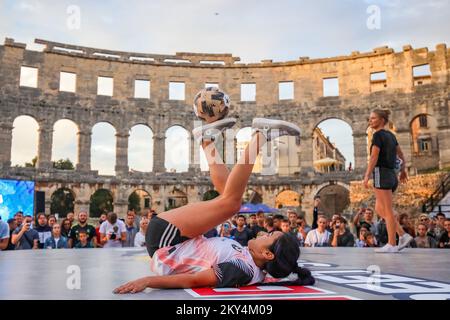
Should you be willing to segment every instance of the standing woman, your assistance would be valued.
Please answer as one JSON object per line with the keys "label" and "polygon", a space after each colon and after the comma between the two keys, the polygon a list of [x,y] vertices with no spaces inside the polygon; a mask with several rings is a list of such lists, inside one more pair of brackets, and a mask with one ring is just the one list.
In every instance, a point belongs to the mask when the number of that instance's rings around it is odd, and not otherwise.
{"label": "standing woman", "polygon": [[[396,253],[403,249],[412,241],[412,237],[402,229],[394,215],[393,208],[393,194],[398,186],[398,182],[396,170],[397,156],[401,159],[400,180],[404,184],[407,180],[407,174],[405,166],[406,162],[402,151],[394,134],[384,128],[389,121],[390,110],[375,109],[371,112],[369,120],[369,126],[374,130],[370,150],[370,157],[369,164],[364,179],[364,186],[368,189],[368,182],[371,175],[373,175],[376,201],[375,209],[378,215],[385,219],[388,233],[388,242],[384,247],[374,250],[379,253]],[[398,247],[396,244],[396,232],[399,236],[399,240]]]}

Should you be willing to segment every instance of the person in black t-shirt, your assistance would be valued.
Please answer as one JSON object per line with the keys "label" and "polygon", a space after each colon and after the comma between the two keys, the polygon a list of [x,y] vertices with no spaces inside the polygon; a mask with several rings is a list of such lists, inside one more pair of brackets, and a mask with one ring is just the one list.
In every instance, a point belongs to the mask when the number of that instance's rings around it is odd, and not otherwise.
{"label": "person in black t-shirt", "polygon": [[246,220],[244,215],[239,215],[236,221],[237,225],[237,227],[231,231],[230,235],[234,238],[233,239],[243,246],[247,246],[248,245],[248,241],[254,238],[253,232],[248,228],[244,225]]}
{"label": "person in black t-shirt", "polygon": [[46,240],[52,236],[52,229],[47,223],[48,221],[46,215],[43,213],[39,213],[37,216],[37,224],[35,228],[39,235],[39,241],[38,248],[40,249],[44,249],[44,245]]}
{"label": "person in black t-shirt", "polygon": [[[404,184],[407,180],[406,164],[405,158],[394,134],[384,129],[385,125],[389,123],[389,110],[376,109],[370,114],[369,125],[374,132],[370,149],[370,159],[363,182],[365,188],[368,188],[368,182],[371,175],[373,176],[373,183],[375,190],[376,203],[375,210],[381,217],[385,219],[388,233],[388,243],[383,247],[375,251],[379,253],[395,253],[406,247],[413,239],[410,235],[404,232],[394,215],[392,202],[393,194],[398,186],[398,182],[396,170],[397,157],[401,160],[400,177],[400,181]],[[396,244],[396,231],[399,236],[399,240],[398,247]]]}
{"label": "person in black t-shirt", "polygon": [[445,248],[450,249],[450,219],[447,218],[444,223],[445,232],[442,234],[439,240],[439,248]]}

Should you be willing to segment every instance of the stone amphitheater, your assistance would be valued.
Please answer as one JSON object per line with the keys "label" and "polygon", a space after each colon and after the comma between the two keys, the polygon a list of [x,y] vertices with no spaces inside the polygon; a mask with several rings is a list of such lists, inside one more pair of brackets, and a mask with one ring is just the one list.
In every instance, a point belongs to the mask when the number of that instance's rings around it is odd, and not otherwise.
{"label": "stone amphitheater", "polygon": [[[299,208],[310,221],[313,198],[316,194],[334,194],[333,200],[348,205],[351,182],[362,179],[368,157],[368,140],[367,119],[371,110],[376,107],[389,108],[393,114],[391,125],[406,156],[408,172],[412,175],[434,169],[443,169],[450,166],[450,109],[449,82],[450,51],[445,44],[438,44],[432,52],[426,48],[415,49],[407,44],[400,53],[388,47],[375,48],[370,52],[353,52],[349,55],[327,58],[300,57],[295,61],[277,62],[270,60],[245,64],[231,54],[177,53],[173,55],[146,54],[105,50],[53,42],[37,39],[36,43],[43,45],[43,51],[30,51],[25,45],[7,37],[0,49],[0,177],[8,179],[24,179],[36,181],[36,190],[45,192],[45,210],[50,213],[51,195],[60,188],[70,189],[75,199],[75,211],[89,210],[91,195],[98,189],[108,189],[113,197],[115,211],[122,215],[126,212],[130,194],[137,190],[144,190],[150,195],[152,208],[163,211],[169,198],[183,196],[189,201],[200,201],[205,193],[213,188],[207,173],[201,171],[194,144],[191,139],[189,171],[180,173],[168,172],[165,167],[165,141],[167,128],[180,125],[189,132],[193,129],[194,117],[191,103],[195,94],[207,83],[216,83],[229,94],[232,102],[231,115],[238,118],[237,128],[249,127],[254,117],[272,117],[296,123],[302,130],[302,137],[294,143],[294,153],[285,159],[289,162],[273,174],[253,174],[248,189],[257,194],[264,203],[273,206],[285,192],[298,195]],[[354,155],[353,170],[321,173],[313,169],[313,130],[326,119],[341,119],[351,127],[353,133]],[[14,120],[23,115],[32,116],[39,124],[38,160],[35,168],[11,166],[12,133]],[[56,170],[52,164],[52,144],[54,125],[60,119],[72,120],[78,126],[78,158],[75,170]],[[105,121],[116,129],[116,152],[115,175],[101,175],[91,168],[91,138],[93,125]],[[130,129],[139,123],[148,126],[153,131],[153,168],[151,172],[134,172],[128,168],[128,141]],[[29,67],[38,69],[37,87],[20,86],[20,67]],[[76,92],[63,92],[59,90],[60,72],[76,74]],[[97,77],[114,78],[113,96],[97,95]],[[134,98],[135,80],[151,81],[150,99]],[[184,83],[185,100],[169,100],[169,82]],[[336,96],[323,96],[323,79],[337,79],[339,91]],[[255,101],[241,101],[241,84],[252,84],[257,88]],[[279,99],[279,84],[290,82],[294,88],[292,99]],[[416,75],[413,69],[424,66],[429,68],[429,73]],[[419,132],[415,128],[420,118]]]}

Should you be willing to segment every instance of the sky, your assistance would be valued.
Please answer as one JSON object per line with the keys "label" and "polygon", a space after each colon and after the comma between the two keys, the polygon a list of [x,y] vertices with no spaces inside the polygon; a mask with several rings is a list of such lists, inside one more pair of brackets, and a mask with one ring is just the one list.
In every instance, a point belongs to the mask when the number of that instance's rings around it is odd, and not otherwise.
{"label": "sky", "polygon": [[[172,54],[181,52],[231,53],[241,58],[241,62],[257,62],[264,59],[279,61],[294,60],[301,56],[316,58],[347,55],[354,51],[364,52],[386,45],[400,51],[404,45],[411,44],[414,48],[427,47],[432,51],[438,43],[450,43],[450,0],[318,0],[314,1],[296,0],[202,0],[190,1],[174,0],[84,1],[0,0],[0,41],[7,37],[26,43],[32,48],[40,48],[32,43],[35,38],[91,47],[134,52]],[[343,152],[349,162],[353,159],[350,134],[333,121],[321,124],[321,128]],[[108,173],[113,166],[109,138],[105,139],[109,128],[100,126],[99,150],[106,150],[98,161],[93,159],[93,164]],[[15,133],[15,141],[22,141],[18,152],[13,147],[13,160],[19,163],[32,158],[31,154],[23,152],[33,150],[36,140],[23,137],[24,133]],[[135,149],[131,167],[144,168],[148,165],[147,154],[138,155]],[[174,151],[167,166],[181,171],[184,165],[179,163],[178,151]],[[138,130],[136,145],[149,145],[149,135]],[[68,150],[76,149],[76,143],[63,147],[64,152],[55,154],[73,156]],[[185,133],[180,130],[176,137],[182,138]],[[16,128],[23,126],[27,123],[18,122]]]}

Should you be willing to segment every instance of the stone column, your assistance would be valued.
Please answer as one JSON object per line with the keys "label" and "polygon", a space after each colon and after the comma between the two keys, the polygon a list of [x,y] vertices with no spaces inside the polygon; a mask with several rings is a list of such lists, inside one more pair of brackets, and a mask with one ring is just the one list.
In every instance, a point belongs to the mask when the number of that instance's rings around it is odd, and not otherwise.
{"label": "stone column", "polygon": [[367,143],[367,132],[353,132],[354,155],[354,162],[352,165],[353,170],[357,173],[364,174],[368,164]]}
{"label": "stone column", "polygon": [[165,166],[165,139],[166,137],[164,132],[158,132],[153,135],[154,144],[153,142],[153,146],[154,150],[153,155],[153,172],[164,172],[166,171]]}
{"label": "stone column", "polygon": [[7,168],[11,166],[11,159],[12,137],[12,133],[13,127],[11,124],[7,123],[0,123],[0,146],[1,144],[0,153],[0,169],[3,168]]}
{"label": "stone column", "polygon": [[415,169],[411,168],[412,164],[412,147],[411,134],[409,129],[398,129],[396,133],[398,143],[404,155],[406,162],[406,167],[408,172],[411,173],[415,173]]}
{"label": "stone column", "polygon": [[82,130],[77,133],[78,137],[78,162],[75,168],[80,171],[91,171],[91,137],[92,133],[90,129],[86,129]]}
{"label": "stone column", "polygon": [[125,218],[128,211],[128,201],[123,199],[122,199],[114,202],[113,205],[114,206],[113,210],[117,215],[120,218]]}
{"label": "stone column", "polygon": [[439,126],[438,131],[439,157],[439,168],[442,169],[448,167],[450,167],[450,127],[440,127]]}
{"label": "stone column", "polygon": [[301,150],[300,155],[300,174],[304,176],[311,177],[315,176],[314,175],[313,156],[313,142],[312,135],[301,135],[300,140],[300,146]]}
{"label": "stone column", "polygon": [[53,131],[53,127],[49,124],[45,122],[41,122],[39,125],[38,151],[37,168],[41,168],[45,169],[52,168],[52,163],[51,159],[52,155],[52,147]]}
{"label": "stone column", "polygon": [[125,131],[117,132],[116,135],[116,163],[115,167],[116,175],[124,175],[128,174],[129,170],[128,163],[128,145],[129,131],[127,130]]}
{"label": "stone column", "polygon": [[191,136],[188,141],[189,144],[190,142],[190,152],[189,169],[187,169],[191,172],[200,172],[201,168],[200,167],[200,152],[203,152],[200,143],[196,142],[193,136]]}

